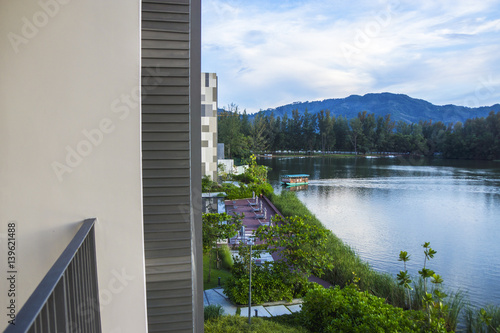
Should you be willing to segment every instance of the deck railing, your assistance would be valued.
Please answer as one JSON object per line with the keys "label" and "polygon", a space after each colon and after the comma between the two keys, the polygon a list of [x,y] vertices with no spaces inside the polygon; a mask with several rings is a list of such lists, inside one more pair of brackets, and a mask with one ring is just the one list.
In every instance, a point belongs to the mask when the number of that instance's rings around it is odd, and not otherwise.
{"label": "deck railing", "polygon": [[24,332],[45,332],[49,333],[76,332],[101,332],[97,276],[94,230],[95,219],[86,219],[77,233],[16,316],[15,325],[10,324],[6,329],[5,333]]}

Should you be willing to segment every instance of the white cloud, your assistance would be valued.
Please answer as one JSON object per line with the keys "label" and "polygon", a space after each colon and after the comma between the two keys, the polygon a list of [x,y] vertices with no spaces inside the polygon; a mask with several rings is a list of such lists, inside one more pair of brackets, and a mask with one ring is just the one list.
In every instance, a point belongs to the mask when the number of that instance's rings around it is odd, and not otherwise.
{"label": "white cloud", "polygon": [[[203,5],[203,37],[202,59],[203,71],[217,72],[219,76],[219,95],[220,107],[233,102],[252,112],[300,100],[313,100],[383,91],[407,94],[436,103],[461,103],[467,95],[476,90],[479,76],[500,77],[500,38],[498,34],[500,26],[498,1],[475,2],[463,0],[410,2],[406,1],[362,1],[354,3],[320,0],[284,1],[204,0]],[[495,87],[488,97],[480,101],[483,105],[500,102],[500,87]]]}

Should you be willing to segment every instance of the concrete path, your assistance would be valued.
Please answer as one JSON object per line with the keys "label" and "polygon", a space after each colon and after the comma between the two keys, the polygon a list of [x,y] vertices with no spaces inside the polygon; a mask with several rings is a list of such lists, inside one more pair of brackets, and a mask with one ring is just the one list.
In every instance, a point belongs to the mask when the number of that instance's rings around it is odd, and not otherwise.
{"label": "concrete path", "polygon": [[[296,301],[292,304],[275,304],[252,306],[251,311],[251,316],[255,318],[257,309],[257,317],[266,317],[277,316],[286,314],[290,314],[294,312],[299,312],[301,308],[301,304]],[[224,310],[224,314],[229,315],[236,315],[237,306],[232,303],[225,295],[222,288],[215,288],[204,291],[204,306],[220,304]],[[248,307],[241,307],[241,311],[240,315],[243,317],[248,317]]]}

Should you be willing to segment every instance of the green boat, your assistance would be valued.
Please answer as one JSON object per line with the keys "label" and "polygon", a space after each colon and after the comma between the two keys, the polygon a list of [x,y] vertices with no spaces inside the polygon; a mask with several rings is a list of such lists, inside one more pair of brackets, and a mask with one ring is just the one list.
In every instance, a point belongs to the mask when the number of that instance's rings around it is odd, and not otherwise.
{"label": "green boat", "polygon": [[309,180],[309,175],[307,174],[292,174],[290,175],[284,175],[281,177],[281,181],[282,185],[288,186],[292,186],[307,185]]}

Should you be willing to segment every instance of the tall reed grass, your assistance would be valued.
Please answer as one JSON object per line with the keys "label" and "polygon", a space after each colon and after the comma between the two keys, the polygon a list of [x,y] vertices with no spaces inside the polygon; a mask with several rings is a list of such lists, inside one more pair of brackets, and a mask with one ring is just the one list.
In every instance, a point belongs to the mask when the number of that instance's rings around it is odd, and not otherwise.
{"label": "tall reed grass", "polygon": [[491,316],[491,321],[489,326],[481,320],[481,316],[479,310],[469,306],[466,308],[464,318],[465,316],[465,332],[470,333],[496,333],[500,332],[500,307],[491,305],[485,307],[485,309],[489,316]]}

